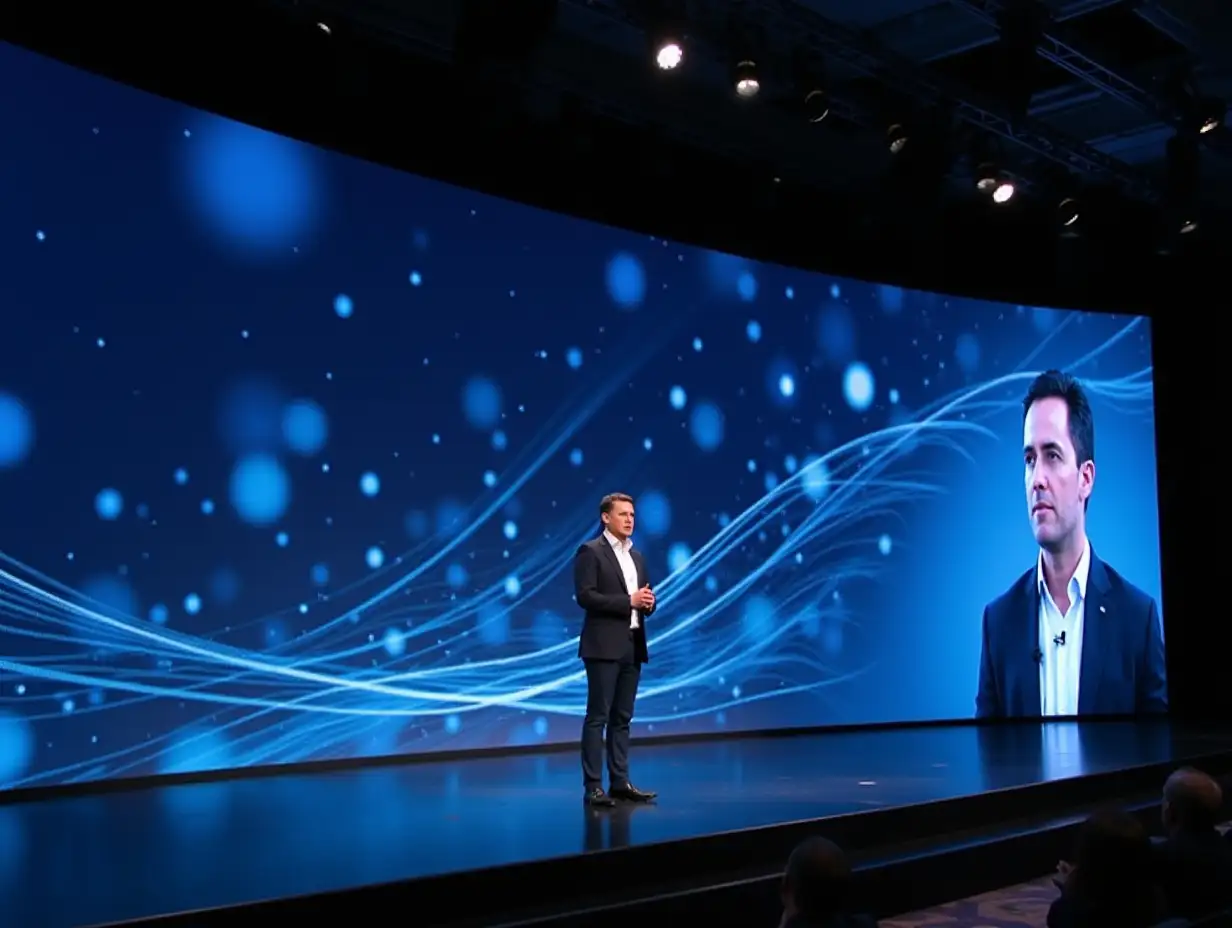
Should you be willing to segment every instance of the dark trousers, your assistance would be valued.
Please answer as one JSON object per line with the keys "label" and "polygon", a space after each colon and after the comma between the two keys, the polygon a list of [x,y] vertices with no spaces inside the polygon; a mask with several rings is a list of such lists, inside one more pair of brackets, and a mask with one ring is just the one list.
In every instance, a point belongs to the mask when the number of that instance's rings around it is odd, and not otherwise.
{"label": "dark trousers", "polygon": [[604,733],[606,728],[606,751],[610,787],[619,788],[629,785],[628,761],[630,738],[630,727],[640,675],[640,666],[636,659],[633,639],[631,631],[626,651],[619,660],[586,660],[587,688],[587,703],[581,741],[582,764],[585,789],[601,787],[604,749]]}

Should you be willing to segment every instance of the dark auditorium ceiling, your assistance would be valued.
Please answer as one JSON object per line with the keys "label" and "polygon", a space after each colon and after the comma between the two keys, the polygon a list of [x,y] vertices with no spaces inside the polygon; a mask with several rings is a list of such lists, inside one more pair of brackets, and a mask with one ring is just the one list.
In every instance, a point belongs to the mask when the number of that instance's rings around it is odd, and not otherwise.
{"label": "dark auditorium ceiling", "polygon": [[[945,127],[947,184],[952,191],[970,191],[976,162],[994,158],[1032,198],[1054,199],[1087,184],[1131,200],[1158,204],[1186,194],[1199,200],[1207,216],[1232,208],[1232,135],[1221,107],[1232,95],[1232,3],[1217,0],[929,0],[686,0],[504,0],[505,11],[483,40],[485,51],[501,47],[510,58],[534,45],[533,67],[524,68],[529,105],[545,121],[557,120],[570,101],[715,152],[763,165],[768,172],[818,187],[847,189],[877,184],[889,161],[885,130],[894,122]],[[308,6],[286,0],[287,8],[386,35],[418,53],[451,59],[460,18],[483,0],[328,0]],[[647,31],[665,11],[673,12],[685,35],[685,61],[666,75],[651,66]],[[733,98],[730,67],[746,48],[756,50],[764,92],[752,103]],[[833,102],[829,119],[814,125],[791,108],[807,80],[822,84]],[[1221,122],[1219,129],[1199,135],[1196,126],[1214,111]],[[1190,156],[1167,155],[1172,137],[1181,137]]]}
{"label": "dark auditorium ceiling", "polygon": [[[45,4],[11,4],[0,17],[0,36],[110,77],[330,148],[536,204],[778,260],[945,290],[975,267],[998,288],[1025,287],[1082,304],[1121,305],[1226,255],[1232,236],[1232,0],[217,0],[208,19],[184,19],[176,7],[125,0],[95,8],[51,0]],[[674,70],[656,68],[657,37],[680,38],[684,58]],[[761,91],[751,100],[736,94],[735,65],[754,60]],[[821,92],[826,119],[802,104]],[[891,154],[891,126],[908,142]],[[993,205],[1005,186],[1013,192],[1007,208]]]}

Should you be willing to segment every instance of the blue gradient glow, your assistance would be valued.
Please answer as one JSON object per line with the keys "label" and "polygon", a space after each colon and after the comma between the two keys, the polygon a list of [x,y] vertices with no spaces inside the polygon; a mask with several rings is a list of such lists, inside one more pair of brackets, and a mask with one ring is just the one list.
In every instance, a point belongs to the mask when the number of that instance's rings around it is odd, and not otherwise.
{"label": "blue gradient glow", "polygon": [[[27,786],[235,766],[575,740],[586,697],[570,571],[575,546],[596,533],[599,496],[618,489],[636,496],[636,529],[659,599],[634,725],[640,735],[970,716],[983,608],[1033,562],[1021,470],[1021,394],[1035,371],[1061,366],[1084,378],[1095,407],[1101,461],[1089,519],[1100,556],[1158,598],[1151,348],[1146,320],[953,300],[776,267],[578,222],[335,156],[192,112],[7,47],[0,49],[0,79],[34,98],[0,97],[11,169],[35,190],[0,217],[14,228],[5,288],[28,311],[10,320],[0,352],[0,500],[12,529],[0,539],[0,786]],[[80,100],[116,120],[116,133],[82,131]],[[938,564],[962,575],[938,600]],[[44,358],[66,373],[49,381]]]}

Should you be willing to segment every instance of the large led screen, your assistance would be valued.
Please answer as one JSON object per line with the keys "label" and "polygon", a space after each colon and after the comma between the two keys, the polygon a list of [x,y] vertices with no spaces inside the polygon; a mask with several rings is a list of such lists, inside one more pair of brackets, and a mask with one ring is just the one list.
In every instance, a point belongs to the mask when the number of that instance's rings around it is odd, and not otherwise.
{"label": "large led screen", "polygon": [[[1150,326],[1147,320],[956,299],[777,267],[539,211],[311,148],[2,47],[0,82],[23,92],[0,95],[4,329],[0,349],[0,784],[14,787],[339,758],[576,741],[586,696],[570,563],[580,543],[597,535],[599,498],[614,490],[635,496],[636,533],[658,596],[633,729],[641,736],[986,716],[1158,711],[1164,708]],[[1042,550],[1075,577],[1044,598],[1037,578]],[[1023,416],[1033,383],[1042,398]]]}

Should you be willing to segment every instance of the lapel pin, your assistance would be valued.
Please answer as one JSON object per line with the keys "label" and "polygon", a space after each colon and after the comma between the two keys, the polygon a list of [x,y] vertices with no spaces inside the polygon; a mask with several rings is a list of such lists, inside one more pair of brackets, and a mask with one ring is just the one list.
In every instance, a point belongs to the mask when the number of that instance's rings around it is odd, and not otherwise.
{"label": "lapel pin", "polygon": [[1099,605],[1099,612],[1102,613],[1106,613],[1106,609],[1103,605]]}

